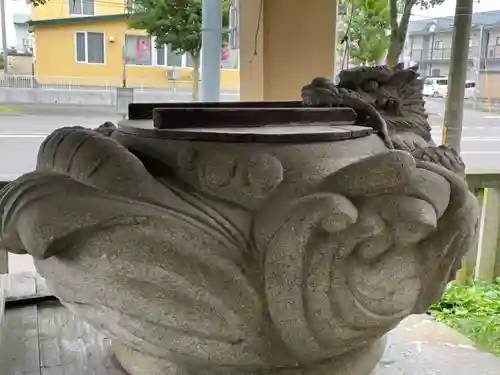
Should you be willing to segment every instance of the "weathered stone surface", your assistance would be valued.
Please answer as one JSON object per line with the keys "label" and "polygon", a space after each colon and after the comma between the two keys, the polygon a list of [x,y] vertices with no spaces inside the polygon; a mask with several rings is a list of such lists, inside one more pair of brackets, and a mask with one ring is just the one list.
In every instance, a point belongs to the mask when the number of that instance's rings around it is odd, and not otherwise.
{"label": "weathered stone surface", "polygon": [[[245,142],[225,141],[213,142],[144,136],[108,128],[97,131],[72,127],[59,129],[49,136],[40,147],[37,170],[8,185],[0,194],[2,248],[33,255],[38,272],[45,278],[48,286],[68,308],[113,339],[117,358],[131,375],[172,374],[307,374],[366,375],[373,369],[384,349],[382,336],[410,314],[423,312],[436,299],[473,239],[477,217],[477,205],[463,178],[435,159],[417,159],[411,150],[393,149],[390,134],[370,135],[338,141],[312,142]],[[252,130],[239,127],[237,131],[252,140]],[[371,113],[379,113],[368,102]],[[223,131],[215,129],[218,138]]]}

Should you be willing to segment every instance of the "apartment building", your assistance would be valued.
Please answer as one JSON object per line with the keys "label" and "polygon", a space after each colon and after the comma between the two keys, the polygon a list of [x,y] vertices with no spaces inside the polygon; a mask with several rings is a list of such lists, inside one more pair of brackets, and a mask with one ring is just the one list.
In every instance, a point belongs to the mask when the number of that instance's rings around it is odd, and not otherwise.
{"label": "apartment building", "polygon": [[26,14],[18,13],[13,13],[13,19],[15,38],[15,43],[14,47],[17,52],[22,53],[33,53],[33,38],[30,32],[28,22],[30,17]]}
{"label": "apartment building", "polygon": [[[469,45],[467,80],[479,80],[478,85],[481,96],[500,97],[500,10],[496,11],[473,13]],[[420,74],[427,76],[449,75],[450,69],[454,16],[431,18],[410,22],[403,56],[414,63],[418,63]]]}

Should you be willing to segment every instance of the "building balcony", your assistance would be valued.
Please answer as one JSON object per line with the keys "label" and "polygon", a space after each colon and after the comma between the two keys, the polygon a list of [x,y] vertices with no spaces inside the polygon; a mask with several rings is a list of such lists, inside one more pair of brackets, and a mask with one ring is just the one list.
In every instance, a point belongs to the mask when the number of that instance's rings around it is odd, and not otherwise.
{"label": "building balcony", "polygon": [[500,59],[500,45],[491,45],[493,46],[488,46],[487,53],[487,59],[489,60],[493,60]]}
{"label": "building balcony", "polygon": [[[421,49],[413,50],[411,54],[412,60],[417,62],[438,61],[443,61],[451,59],[452,52],[452,48],[441,48],[439,49]],[[478,47],[469,47],[469,59],[473,59],[477,58],[478,52]],[[500,58],[500,48],[498,51]]]}

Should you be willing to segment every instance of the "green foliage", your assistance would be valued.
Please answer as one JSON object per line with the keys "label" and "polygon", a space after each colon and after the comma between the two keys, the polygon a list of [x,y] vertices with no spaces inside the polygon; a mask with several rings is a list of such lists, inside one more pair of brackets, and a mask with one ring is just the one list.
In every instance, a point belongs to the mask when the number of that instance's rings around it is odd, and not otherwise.
{"label": "green foliage", "polygon": [[28,0],[27,4],[31,4],[36,7],[37,6],[44,5],[50,0]]}
{"label": "green foliage", "polygon": [[500,277],[495,283],[491,284],[479,282],[470,282],[462,284],[454,283],[450,284],[439,302],[430,307],[429,311],[437,320],[445,323],[451,327],[456,329],[473,340],[480,347],[490,351],[500,357]]}
{"label": "green foliage", "polygon": [[4,54],[0,55],[0,69],[3,70],[4,68],[4,59],[3,55]]}
{"label": "green foliage", "polygon": [[[129,22],[129,26],[136,29],[143,29],[156,38],[157,45],[170,45],[173,51],[180,53],[189,53],[193,59],[193,99],[198,101],[198,94],[200,55],[202,44],[202,0],[133,0],[132,12]],[[229,20],[229,0],[223,0],[223,12],[222,27],[227,27]],[[227,32],[223,32],[223,41],[227,40]]]}
{"label": "green foliage", "polygon": [[419,6],[423,9],[428,9],[438,5],[440,5],[446,1],[447,0],[417,0],[419,1],[414,1],[415,3],[415,5]]}
{"label": "green foliage", "polygon": [[[158,44],[167,44],[171,46],[174,51],[181,53],[189,53],[195,58],[199,57],[201,49],[202,7],[202,0],[134,0],[133,11],[129,23],[132,28],[141,29],[145,29],[150,35],[155,36]],[[227,0],[223,0],[223,25],[228,26],[229,10],[229,5]]]}
{"label": "green foliage", "polygon": [[350,56],[356,63],[365,64],[375,64],[383,58],[387,49],[389,40],[388,33],[390,26],[389,9],[387,0],[350,0],[350,6],[354,5],[354,11],[346,18],[344,27],[349,41]]}

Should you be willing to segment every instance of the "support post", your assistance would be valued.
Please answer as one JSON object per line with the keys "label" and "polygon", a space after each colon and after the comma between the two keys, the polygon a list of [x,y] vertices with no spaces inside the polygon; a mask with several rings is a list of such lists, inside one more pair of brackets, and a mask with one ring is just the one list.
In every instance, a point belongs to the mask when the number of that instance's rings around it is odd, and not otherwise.
{"label": "support post", "polygon": [[[432,73],[432,64],[434,56],[435,35],[435,31],[433,29],[431,36],[431,45],[430,58],[430,62],[428,68],[428,75],[430,76],[434,75]],[[434,27],[435,29],[435,26]]]}
{"label": "support post", "polygon": [[[478,228],[474,236],[474,240],[468,253],[464,256],[462,260],[461,267],[458,271],[456,275],[456,281],[459,283],[464,283],[474,278],[475,270],[477,264],[478,254],[478,250],[480,242],[480,234],[481,228]],[[486,189],[480,188],[474,189],[474,188],[470,190],[475,196],[477,200],[479,207],[481,207],[481,219],[482,217],[482,212],[484,197],[486,193]]]}
{"label": "support post", "polygon": [[478,255],[476,265],[475,278],[484,281],[489,282],[493,281],[495,269],[495,260],[497,251],[499,226],[500,226],[500,214],[499,210],[500,198],[500,189],[494,188],[485,189],[482,211],[480,222],[479,234]]}
{"label": "support post", "polygon": [[0,0],[0,11],[2,40],[3,55],[4,63],[4,74],[7,75],[8,73],[8,57],[7,36],[6,22],[5,5],[5,0]]}
{"label": "support post", "polygon": [[[495,258],[495,262],[493,274],[493,280],[499,279],[500,281],[500,248],[498,245],[499,243],[500,245],[500,230],[498,231],[497,240],[497,246],[496,251]],[[499,215],[500,213],[500,206],[499,209]]]}
{"label": "support post", "polygon": [[222,0],[203,0],[202,15],[202,41],[201,64],[201,99],[205,102],[209,101],[218,102],[220,99],[220,57],[222,42]]}
{"label": "support post", "polygon": [[483,47],[484,31],[484,26],[481,26],[480,29],[479,41],[478,46],[478,51],[476,60],[475,85],[475,97],[477,98],[479,95],[479,86],[481,67],[481,60],[485,54],[483,54],[483,50],[484,46]]}
{"label": "support post", "polygon": [[2,250],[0,250],[0,275],[3,274],[7,274],[8,272],[8,254],[6,251]]}
{"label": "support post", "polygon": [[240,15],[239,20],[239,35],[241,59],[240,76],[240,97],[242,101],[281,100],[301,100],[301,88],[315,77],[326,77],[334,80],[337,42],[337,0],[314,0],[313,3],[303,0],[243,0],[239,4]]}
{"label": "support post", "polygon": [[126,66],[126,58],[125,41],[124,44],[122,48],[122,87],[125,88],[127,87],[127,83]]}
{"label": "support post", "polygon": [[457,0],[454,22],[451,63],[449,78],[449,86],[446,104],[442,142],[446,145],[460,152],[460,146],[462,131],[463,109],[464,104],[465,84],[467,71],[469,47],[469,43],[473,5],[473,0]]}

